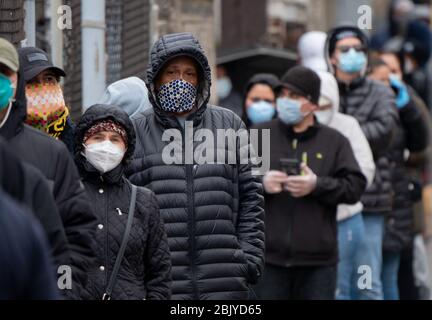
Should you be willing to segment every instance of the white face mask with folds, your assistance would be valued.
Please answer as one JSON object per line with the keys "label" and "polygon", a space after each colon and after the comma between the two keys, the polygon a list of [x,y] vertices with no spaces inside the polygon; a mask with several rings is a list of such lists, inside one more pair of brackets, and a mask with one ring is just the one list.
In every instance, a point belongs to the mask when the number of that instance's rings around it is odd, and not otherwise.
{"label": "white face mask with folds", "polygon": [[84,154],[83,154],[89,163],[93,165],[99,172],[104,173],[108,172],[112,170],[118,166],[122,161],[127,150],[123,150],[119,147],[108,140],[105,141],[88,145],[84,145],[85,149]]}

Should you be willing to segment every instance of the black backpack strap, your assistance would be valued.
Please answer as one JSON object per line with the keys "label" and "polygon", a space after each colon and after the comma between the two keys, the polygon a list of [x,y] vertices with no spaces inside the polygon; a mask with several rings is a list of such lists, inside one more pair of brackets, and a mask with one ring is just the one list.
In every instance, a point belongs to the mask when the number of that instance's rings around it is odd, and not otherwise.
{"label": "black backpack strap", "polygon": [[136,202],[137,188],[135,185],[132,185],[132,192],[126,228],[118,254],[115,263],[113,270],[111,274],[109,282],[105,292],[101,300],[110,300],[113,288],[114,288],[120,266],[122,261],[129,237],[132,226],[135,209]]}

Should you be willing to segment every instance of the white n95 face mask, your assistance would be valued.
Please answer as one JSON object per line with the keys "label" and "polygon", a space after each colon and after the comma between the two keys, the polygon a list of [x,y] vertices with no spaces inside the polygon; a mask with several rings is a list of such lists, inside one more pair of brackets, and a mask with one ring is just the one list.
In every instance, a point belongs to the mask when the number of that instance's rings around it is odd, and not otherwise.
{"label": "white n95 face mask", "polygon": [[93,165],[99,172],[104,173],[108,172],[112,170],[118,166],[122,161],[124,157],[126,151],[124,151],[119,147],[114,144],[108,140],[99,143],[95,143],[90,145],[85,145],[85,150],[84,155],[89,163]]}

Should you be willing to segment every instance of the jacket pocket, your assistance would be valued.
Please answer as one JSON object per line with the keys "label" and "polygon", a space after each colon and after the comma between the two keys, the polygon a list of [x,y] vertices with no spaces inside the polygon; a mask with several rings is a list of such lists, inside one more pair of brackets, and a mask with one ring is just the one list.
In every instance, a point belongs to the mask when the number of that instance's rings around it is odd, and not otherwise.
{"label": "jacket pocket", "polygon": [[332,215],[329,208],[323,208],[318,205],[309,205],[302,208],[298,208],[294,214],[292,226],[292,252],[294,255],[305,256],[326,256],[332,254],[335,250],[337,244],[336,237],[336,215]]}

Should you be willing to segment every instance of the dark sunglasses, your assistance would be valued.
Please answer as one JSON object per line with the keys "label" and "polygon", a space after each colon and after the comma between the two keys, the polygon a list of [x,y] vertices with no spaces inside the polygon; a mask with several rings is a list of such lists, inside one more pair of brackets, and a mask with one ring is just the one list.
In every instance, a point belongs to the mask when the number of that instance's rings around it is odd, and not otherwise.
{"label": "dark sunglasses", "polygon": [[356,50],[358,52],[366,52],[366,47],[363,45],[357,45],[355,46],[339,46],[338,49],[340,51],[343,53],[347,53],[348,52],[352,49]]}

